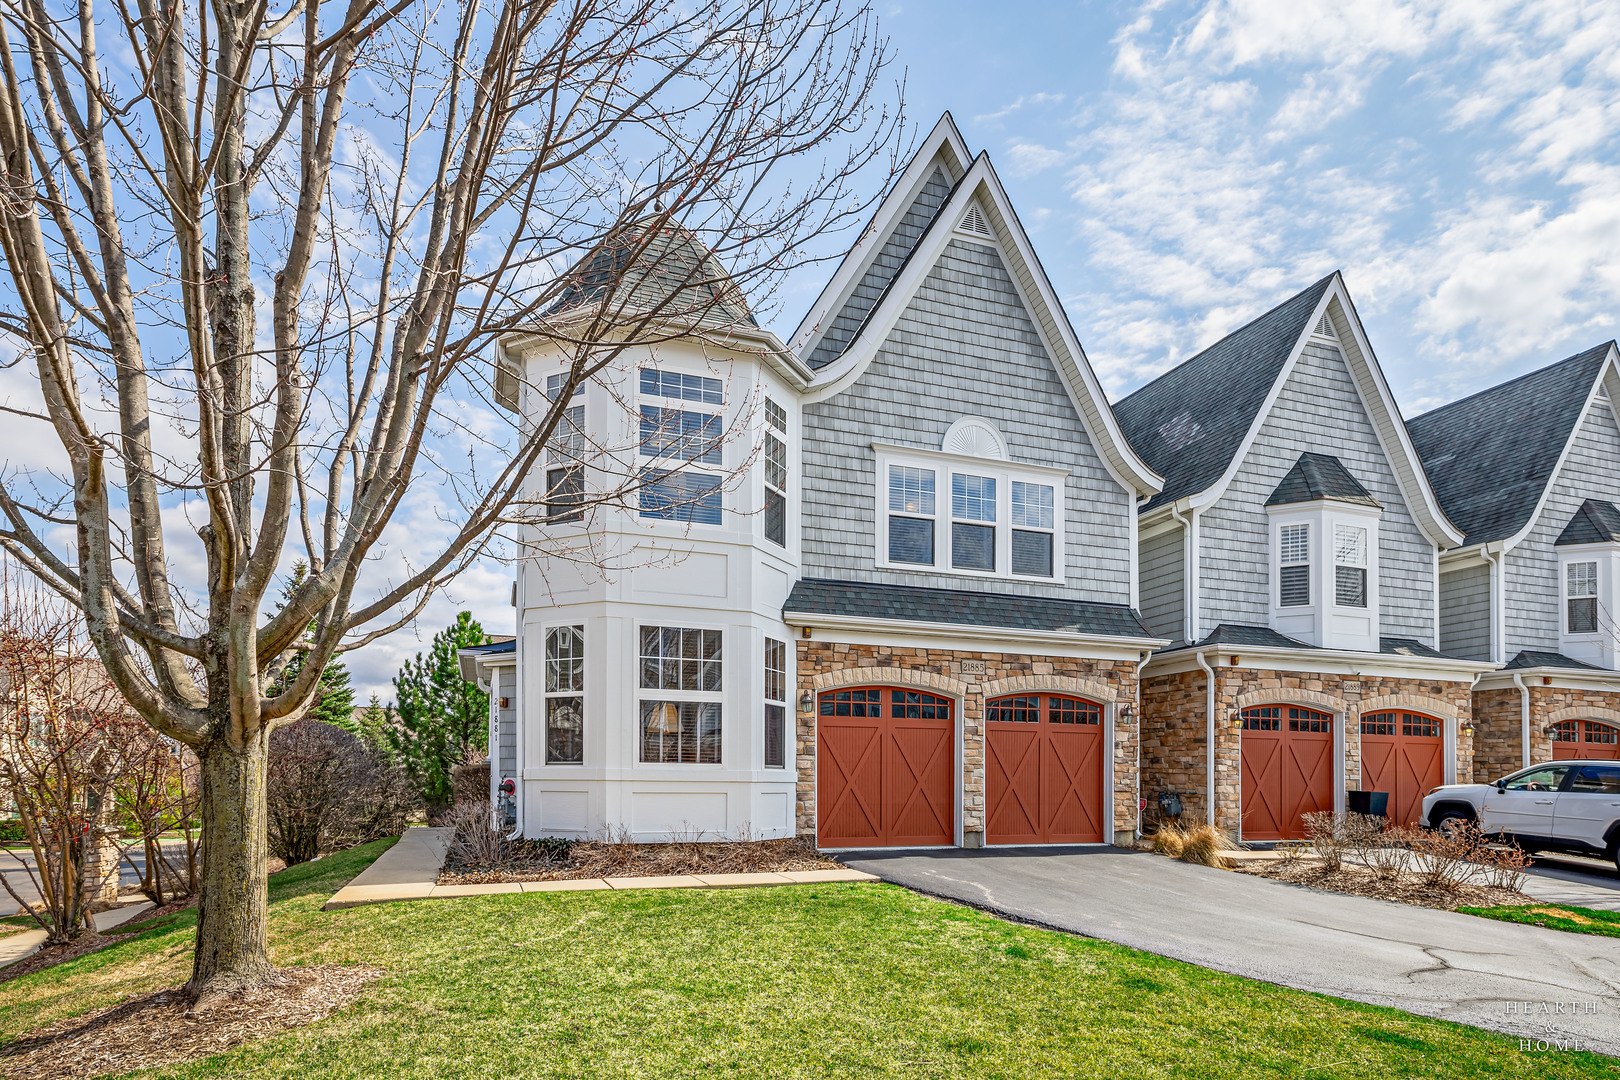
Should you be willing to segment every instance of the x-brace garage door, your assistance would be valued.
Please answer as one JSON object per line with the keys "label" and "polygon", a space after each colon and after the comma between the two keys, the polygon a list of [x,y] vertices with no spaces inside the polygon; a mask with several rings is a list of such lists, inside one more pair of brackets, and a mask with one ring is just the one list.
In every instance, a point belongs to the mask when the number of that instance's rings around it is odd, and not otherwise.
{"label": "x-brace garage door", "polygon": [[817,844],[822,847],[928,846],[952,844],[955,837],[953,725],[951,700],[924,692],[888,687],[866,687],[823,692],[818,701],[817,755]]}
{"label": "x-brace garage door", "polygon": [[1332,716],[1312,710],[1293,706],[1261,706],[1241,711],[1241,833],[1244,840],[1304,839],[1303,815],[1316,811],[1333,811]]}
{"label": "x-brace garage door", "polygon": [[991,700],[986,708],[986,843],[993,844],[1102,842],[1105,834],[1104,791],[1104,754],[1100,705],[1087,701],[1063,696],[1029,695]]}
{"label": "x-brace garage door", "polygon": [[1444,742],[1442,721],[1435,717],[1409,712],[1381,712],[1362,715],[1361,721],[1362,790],[1388,792],[1387,821],[1397,825],[1410,825],[1420,820],[1423,798],[1431,790],[1444,782]]}

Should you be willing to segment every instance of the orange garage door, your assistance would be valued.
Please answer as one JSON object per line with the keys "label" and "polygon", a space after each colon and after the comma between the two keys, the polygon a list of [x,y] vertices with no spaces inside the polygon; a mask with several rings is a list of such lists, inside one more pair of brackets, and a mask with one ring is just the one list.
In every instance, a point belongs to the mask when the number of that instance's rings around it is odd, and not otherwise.
{"label": "orange garage door", "polygon": [[1302,818],[1305,813],[1333,809],[1332,776],[1333,732],[1331,715],[1300,707],[1282,705],[1247,708],[1241,712],[1241,833],[1244,840],[1303,839],[1304,833]]}
{"label": "orange garage door", "polygon": [[819,697],[817,740],[817,842],[820,847],[858,847],[948,845],[954,842],[954,731],[951,700],[930,694],[888,687],[866,687],[824,692]]}
{"label": "orange garage door", "polygon": [[1422,799],[1427,792],[1444,782],[1443,729],[1439,719],[1421,714],[1405,712],[1380,712],[1362,716],[1362,790],[1388,792],[1387,820],[1396,825],[1412,824],[1420,820]]}
{"label": "orange garage door", "polygon": [[990,700],[986,710],[986,843],[993,844],[1102,842],[1104,835],[1103,792],[1104,757],[1100,705],[1085,700],[1062,696],[1030,695]]}
{"label": "orange garage door", "polygon": [[1595,721],[1571,720],[1553,725],[1550,730],[1552,756],[1554,760],[1583,759],[1620,759],[1620,744],[1617,740],[1617,729],[1608,724]]}

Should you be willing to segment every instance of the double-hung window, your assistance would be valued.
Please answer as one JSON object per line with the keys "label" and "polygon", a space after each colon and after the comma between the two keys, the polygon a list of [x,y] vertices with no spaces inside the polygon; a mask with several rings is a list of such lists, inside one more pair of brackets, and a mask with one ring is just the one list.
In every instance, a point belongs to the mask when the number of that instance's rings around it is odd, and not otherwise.
{"label": "double-hung window", "polygon": [[1335,524],[1334,530],[1335,603],[1343,607],[1366,607],[1368,594],[1368,530],[1363,527]]}
{"label": "double-hung window", "polygon": [[1565,563],[1566,585],[1566,608],[1567,634],[1594,633],[1598,630],[1598,565],[1595,560]]}
{"label": "double-hung window", "polygon": [[[564,523],[582,520],[585,500],[583,457],[586,449],[584,391],[583,384],[574,388],[569,405],[558,419],[547,447],[546,489],[545,494],[546,518],[549,523]],[[556,402],[564,388],[568,376],[564,373],[547,376],[546,398]]]}
{"label": "double-hung window", "polygon": [[1282,525],[1279,530],[1279,606],[1308,606],[1311,602],[1310,569],[1310,526],[1306,524]]}
{"label": "double-hung window", "polygon": [[788,476],[787,421],[785,409],[767,397],[765,404],[767,428],[765,433],[764,452],[765,484],[764,520],[766,539],[780,546],[786,546],[786,532]]}
{"label": "double-hung window", "polygon": [[583,764],[583,696],[584,626],[561,626],[548,629],[545,636],[545,759],[548,764]]}
{"label": "double-hung window", "polygon": [[644,763],[681,764],[718,764],[721,760],[722,631],[714,630],[644,625],[640,630],[639,681],[642,692],[639,711],[640,760]]}
{"label": "double-hung window", "polygon": [[766,637],[765,642],[764,683],[764,765],[768,768],[785,768],[788,742],[787,725],[788,680],[787,643]]}
{"label": "double-hung window", "polygon": [[935,471],[931,469],[890,464],[888,479],[888,562],[932,566],[935,561]]}
{"label": "double-hung window", "polygon": [[[721,523],[721,475],[707,470],[722,466],[723,414],[703,407],[723,405],[723,389],[720,380],[709,377],[645,368],[640,370],[640,456],[648,461],[643,469],[639,501],[640,516],[700,524]],[[670,398],[683,404],[669,405]]]}
{"label": "double-hung window", "polygon": [[1016,576],[1052,577],[1055,522],[1054,503],[1054,488],[1048,485],[1011,481],[1011,570]]}
{"label": "double-hung window", "polygon": [[951,564],[953,569],[995,572],[996,568],[996,547],[997,489],[996,478],[953,472],[951,478]]}

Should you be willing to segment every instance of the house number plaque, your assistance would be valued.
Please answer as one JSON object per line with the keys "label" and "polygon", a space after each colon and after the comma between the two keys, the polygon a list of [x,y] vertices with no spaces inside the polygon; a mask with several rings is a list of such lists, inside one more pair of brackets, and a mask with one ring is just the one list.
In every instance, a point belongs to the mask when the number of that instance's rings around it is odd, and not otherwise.
{"label": "house number plaque", "polygon": [[982,660],[978,660],[964,659],[959,662],[959,673],[963,675],[982,675],[986,674],[986,661]]}

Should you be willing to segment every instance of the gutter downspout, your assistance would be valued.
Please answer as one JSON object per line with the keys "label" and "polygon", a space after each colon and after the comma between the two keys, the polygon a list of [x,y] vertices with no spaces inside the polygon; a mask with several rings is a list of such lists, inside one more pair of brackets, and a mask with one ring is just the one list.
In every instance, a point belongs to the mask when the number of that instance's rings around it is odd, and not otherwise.
{"label": "gutter downspout", "polygon": [[1207,783],[1206,787],[1207,821],[1212,826],[1216,823],[1215,806],[1215,731],[1216,727],[1215,708],[1215,677],[1213,669],[1205,660],[1205,651],[1199,650],[1196,654],[1196,661],[1206,676],[1206,713]]}
{"label": "gutter downspout", "polygon": [[1515,672],[1512,677],[1514,685],[1519,689],[1521,697],[1521,745],[1523,762],[1521,767],[1528,767],[1531,763],[1530,691],[1524,682],[1521,673]]}
{"label": "gutter downspout", "polygon": [[1172,518],[1184,528],[1184,598],[1185,608],[1184,615],[1183,640],[1190,645],[1197,641],[1196,624],[1198,601],[1198,591],[1196,587],[1196,569],[1192,520],[1183,516],[1176,504],[1171,504],[1170,511]]}
{"label": "gutter downspout", "polygon": [[1480,551],[1482,555],[1492,567],[1492,573],[1490,590],[1491,596],[1491,646],[1492,660],[1499,663],[1505,663],[1507,659],[1505,655],[1505,615],[1502,599],[1505,593],[1505,567],[1503,562],[1504,552],[1500,550],[1493,555],[1487,546]]}

